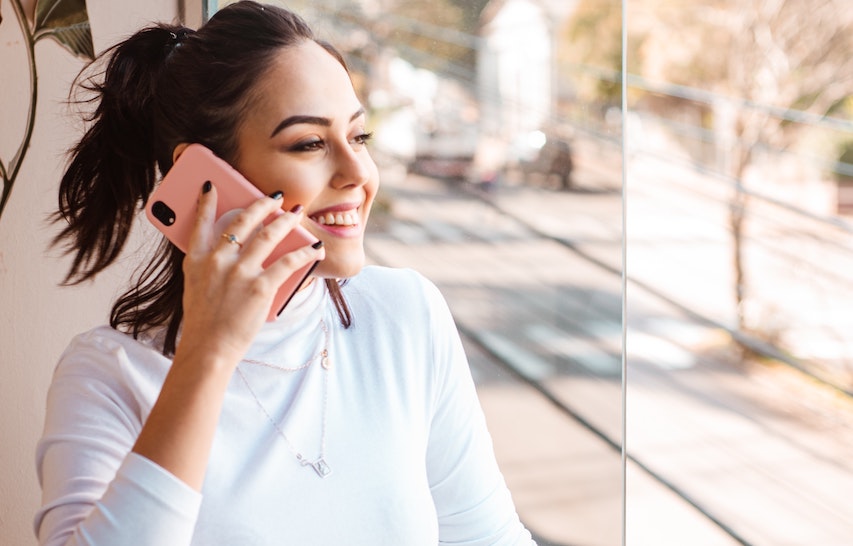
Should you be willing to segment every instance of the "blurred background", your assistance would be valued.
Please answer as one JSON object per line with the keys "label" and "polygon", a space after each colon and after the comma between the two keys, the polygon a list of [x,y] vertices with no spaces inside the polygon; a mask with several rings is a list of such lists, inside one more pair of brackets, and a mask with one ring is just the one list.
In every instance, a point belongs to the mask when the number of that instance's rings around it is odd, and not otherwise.
{"label": "blurred background", "polygon": [[765,0],[734,1],[612,0],[342,0],[285,2],[312,22],[321,35],[345,50],[358,91],[369,107],[384,184],[367,249],[373,263],[418,269],[441,286],[464,336],[501,465],[524,521],[543,545],[614,545],[625,539],[628,545],[739,544],[842,545],[853,535],[853,403],[853,260],[850,215],[853,208],[853,13],[847,1]]}
{"label": "blurred background", "polygon": [[[849,545],[853,529],[853,274],[853,12],[849,0],[294,0],[281,3],[305,16],[321,35],[344,51],[376,136],[371,151],[380,166],[383,186],[372,217],[367,251],[372,263],[418,269],[440,286],[458,322],[503,471],[523,520],[542,546]],[[141,224],[122,262],[88,286],[58,289],[66,263],[45,250],[53,232],[42,221],[52,209],[65,151],[79,134],[64,105],[70,83],[85,60],[150,21],[179,19],[194,27],[226,1],[164,0],[85,2],[0,0],[3,114],[0,129],[0,310],[2,376],[0,400],[0,544],[31,544],[30,520],[39,496],[32,460],[53,365],[72,334],[105,321],[103,315],[148,242]]]}

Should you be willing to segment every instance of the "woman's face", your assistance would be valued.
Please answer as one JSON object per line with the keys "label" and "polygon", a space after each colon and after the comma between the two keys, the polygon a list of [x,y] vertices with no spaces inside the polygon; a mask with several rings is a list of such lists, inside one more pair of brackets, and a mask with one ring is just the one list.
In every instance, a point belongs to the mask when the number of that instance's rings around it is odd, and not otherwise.
{"label": "woman's face", "polygon": [[304,227],[324,243],[326,257],[315,270],[315,275],[322,277],[343,278],[355,275],[364,265],[363,237],[370,210],[379,185],[377,168],[366,148],[365,112],[356,95],[346,70],[333,56],[312,40],[281,51],[269,71],[259,83],[246,118],[238,130],[238,153],[233,165],[265,194],[283,191],[283,207],[287,210],[300,203],[304,208]]}

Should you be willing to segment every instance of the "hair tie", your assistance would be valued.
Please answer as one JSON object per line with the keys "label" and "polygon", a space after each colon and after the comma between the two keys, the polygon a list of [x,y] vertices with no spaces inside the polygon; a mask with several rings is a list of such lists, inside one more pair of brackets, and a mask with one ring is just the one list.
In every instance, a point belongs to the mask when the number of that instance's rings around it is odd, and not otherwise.
{"label": "hair tie", "polygon": [[191,31],[188,29],[182,29],[177,31],[169,31],[168,42],[164,44],[164,48],[169,54],[175,49],[181,46],[183,41],[186,37]]}

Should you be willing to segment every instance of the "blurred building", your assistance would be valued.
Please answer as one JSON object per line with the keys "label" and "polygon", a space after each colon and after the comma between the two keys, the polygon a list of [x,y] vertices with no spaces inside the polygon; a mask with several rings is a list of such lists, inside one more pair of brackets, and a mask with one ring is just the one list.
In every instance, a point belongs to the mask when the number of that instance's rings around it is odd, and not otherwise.
{"label": "blurred building", "polygon": [[374,71],[381,77],[374,77],[370,103],[375,110],[382,111],[381,139],[376,143],[378,148],[406,162],[419,172],[448,177],[468,177],[472,161],[486,157],[487,171],[499,170],[503,164],[532,160],[545,144],[545,135],[554,135],[557,96],[556,45],[561,29],[578,0],[492,0],[481,11],[478,35],[467,37],[475,50],[476,67],[473,71],[457,65],[454,72],[432,72],[388,47],[374,62]]}
{"label": "blurred building", "polygon": [[507,162],[528,161],[534,158],[546,141],[542,137],[547,133],[552,133],[555,125],[557,97],[558,93],[556,71],[557,44],[562,26],[577,4],[577,0],[560,1],[528,0],[492,0],[482,11],[477,68],[477,90],[480,107],[479,131],[484,137],[501,139],[506,147]]}

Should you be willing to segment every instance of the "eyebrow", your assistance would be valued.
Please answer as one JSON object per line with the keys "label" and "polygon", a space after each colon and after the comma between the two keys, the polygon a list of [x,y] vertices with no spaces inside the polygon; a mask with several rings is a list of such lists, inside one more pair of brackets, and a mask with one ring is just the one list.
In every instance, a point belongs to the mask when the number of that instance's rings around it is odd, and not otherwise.
{"label": "eyebrow", "polygon": [[[331,126],[333,120],[324,117],[303,115],[295,115],[285,119],[278,124],[269,137],[272,138],[281,131],[288,127],[298,124],[306,124],[317,125],[325,127]],[[349,121],[351,122],[365,113],[365,107],[361,107],[350,117]]]}

